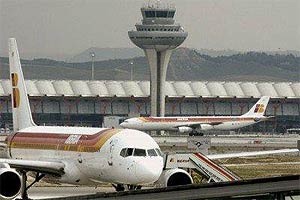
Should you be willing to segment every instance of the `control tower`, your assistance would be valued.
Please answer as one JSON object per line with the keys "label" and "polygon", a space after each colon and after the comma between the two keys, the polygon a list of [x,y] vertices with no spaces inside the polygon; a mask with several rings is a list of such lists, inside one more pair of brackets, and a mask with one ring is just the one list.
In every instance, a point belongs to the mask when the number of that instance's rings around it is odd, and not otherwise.
{"label": "control tower", "polygon": [[150,67],[150,76],[151,112],[151,116],[164,116],[165,112],[165,85],[167,68],[172,51],[174,49],[183,43],[188,34],[184,30],[180,24],[175,23],[174,17],[176,10],[174,6],[168,5],[164,5],[159,1],[147,4],[141,8],[143,20],[135,25],[136,29],[128,32],[129,38],[135,45],[144,50],[146,56]]}

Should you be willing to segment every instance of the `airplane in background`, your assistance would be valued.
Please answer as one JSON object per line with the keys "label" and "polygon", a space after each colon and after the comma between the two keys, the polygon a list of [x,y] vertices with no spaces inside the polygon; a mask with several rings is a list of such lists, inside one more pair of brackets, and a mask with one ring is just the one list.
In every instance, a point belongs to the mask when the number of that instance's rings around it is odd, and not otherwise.
{"label": "airplane in background", "polygon": [[[47,182],[56,183],[67,183],[75,185],[96,185],[101,182],[110,183],[114,186],[117,191],[123,191],[127,185],[128,190],[140,189],[142,185],[152,183],[163,186],[192,184],[193,180],[190,174],[181,168],[168,168],[164,167],[166,160],[163,159],[162,153],[157,143],[147,134],[137,130],[82,127],[50,126],[37,126],[33,121],[18,51],[15,38],[9,38],[9,52],[10,74],[12,89],[12,106],[14,133],[8,136],[4,145],[0,144],[1,147],[5,147],[7,151],[7,158],[0,158],[0,199],[10,200],[15,198],[20,194],[22,199],[28,199],[27,191],[34,184],[42,179]],[[264,155],[282,153],[297,152],[299,149],[279,150],[261,152],[238,153],[214,155],[208,155],[207,159],[218,159],[243,156],[247,156]],[[35,180],[27,186],[27,176],[32,176]]]}
{"label": "airplane in background", "polygon": [[240,116],[201,116],[163,117],[140,117],[127,119],[120,124],[121,127],[135,129],[145,131],[158,131],[162,130],[169,131],[177,131],[183,133],[197,134],[202,131],[213,130],[231,130],[236,129],[255,124],[256,123],[267,120],[273,117],[268,117],[264,116],[265,111],[269,101],[270,97],[262,96],[258,101],[248,112]]}

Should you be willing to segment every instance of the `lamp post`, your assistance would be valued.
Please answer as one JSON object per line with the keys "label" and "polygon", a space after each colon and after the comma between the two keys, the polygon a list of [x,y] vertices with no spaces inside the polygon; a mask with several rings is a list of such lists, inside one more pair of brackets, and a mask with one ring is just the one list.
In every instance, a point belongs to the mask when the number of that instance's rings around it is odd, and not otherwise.
{"label": "lamp post", "polygon": [[93,52],[90,53],[92,61],[92,65],[91,68],[92,66],[91,73],[91,79],[94,80],[94,61],[95,53]]}
{"label": "lamp post", "polygon": [[130,80],[133,81],[133,64],[134,64],[132,60],[130,63],[131,68],[130,66]]}

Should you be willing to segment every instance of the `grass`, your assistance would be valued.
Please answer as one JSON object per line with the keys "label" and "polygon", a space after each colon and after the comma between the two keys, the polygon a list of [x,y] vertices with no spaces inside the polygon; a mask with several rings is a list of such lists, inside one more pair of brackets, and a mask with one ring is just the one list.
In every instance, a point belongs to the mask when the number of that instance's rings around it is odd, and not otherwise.
{"label": "grass", "polygon": [[[235,158],[220,160],[217,162],[220,164],[258,164],[256,165],[244,165],[228,166],[227,168],[231,170],[242,178],[246,179],[277,176],[285,175],[300,174],[300,164],[290,164],[290,162],[300,162],[300,157],[296,156],[291,156],[283,155],[285,156],[280,156],[275,156],[254,157],[242,158]],[[279,165],[275,163],[288,163]]]}

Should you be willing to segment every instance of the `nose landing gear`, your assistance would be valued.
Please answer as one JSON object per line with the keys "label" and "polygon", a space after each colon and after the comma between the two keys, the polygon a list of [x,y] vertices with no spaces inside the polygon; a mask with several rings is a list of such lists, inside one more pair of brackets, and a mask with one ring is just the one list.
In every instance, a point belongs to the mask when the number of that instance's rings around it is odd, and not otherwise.
{"label": "nose landing gear", "polygon": [[113,184],[112,185],[115,189],[117,192],[124,191],[125,191],[125,189],[129,191],[135,190],[139,190],[143,187],[140,185],[126,185],[126,189],[125,186],[122,184],[116,184],[118,185]]}

